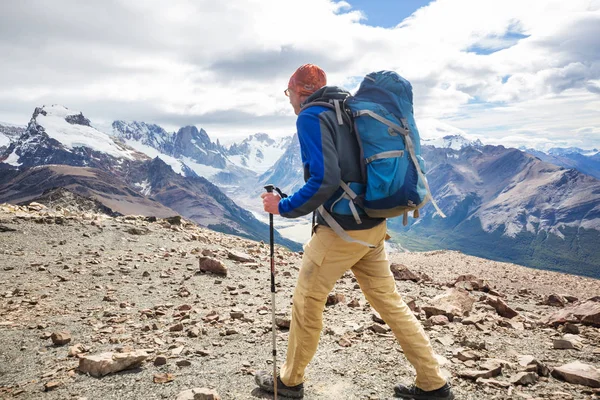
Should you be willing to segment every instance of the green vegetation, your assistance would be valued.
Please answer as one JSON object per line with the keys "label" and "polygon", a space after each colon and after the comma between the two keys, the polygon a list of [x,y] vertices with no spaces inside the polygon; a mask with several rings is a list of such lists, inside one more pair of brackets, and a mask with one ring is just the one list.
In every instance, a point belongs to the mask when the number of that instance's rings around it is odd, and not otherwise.
{"label": "green vegetation", "polygon": [[402,229],[395,223],[390,224],[390,229],[393,233],[393,240],[409,251],[426,251],[439,249],[458,250],[466,254],[472,255],[493,260],[509,262],[529,267],[591,277],[600,279],[600,231],[570,228],[561,230],[565,238],[544,232],[537,234],[522,232],[513,238],[502,235],[504,227],[490,233],[483,231],[478,220],[467,220],[452,229],[445,229],[434,224],[416,224],[407,229]]}

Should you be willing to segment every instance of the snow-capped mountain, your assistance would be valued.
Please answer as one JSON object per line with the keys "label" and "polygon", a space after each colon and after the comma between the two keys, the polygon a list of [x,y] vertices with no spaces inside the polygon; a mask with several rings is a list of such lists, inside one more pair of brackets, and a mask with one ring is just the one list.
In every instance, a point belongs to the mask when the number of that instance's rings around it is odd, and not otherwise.
{"label": "snow-capped mountain", "polygon": [[25,132],[25,127],[17,126],[10,124],[0,123],[0,154],[9,146],[11,142],[15,141],[19,136]]}
{"label": "snow-capped mountain", "polygon": [[[218,160],[223,150],[220,145],[211,143],[205,132],[192,127],[183,128],[171,136],[159,127],[139,124],[115,124],[120,135],[110,135],[96,129],[84,115],[61,106],[54,105],[36,108],[26,130],[0,154],[0,201],[17,203],[34,199],[49,190],[63,187],[79,195],[92,198],[115,212],[126,214],[136,214],[160,216],[179,214],[209,228],[258,240],[269,240],[269,226],[259,221],[249,212],[240,207],[230,199],[215,185],[201,177],[202,169],[212,168],[221,173],[220,169],[196,162]],[[301,249],[298,244],[283,238],[277,233],[278,242],[295,250]],[[162,160],[171,157],[176,170]],[[148,155],[149,149],[161,156],[152,158]],[[161,153],[169,150],[180,159]],[[233,166],[231,172],[240,167]]]}
{"label": "snow-capped mountain", "polygon": [[0,162],[18,166],[27,167],[46,164],[64,164],[78,166],[84,166],[111,165],[115,168],[119,168],[124,159],[130,161],[146,157],[117,142],[110,136],[92,127],[89,120],[84,117],[82,113],[70,110],[65,107],[57,105],[37,107],[24,133],[16,140],[11,143],[8,148],[0,158]]}
{"label": "snow-capped mountain", "polygon": [[133,121],[129,122],[121,121],[114,121],[112,125],[113,133],[128,144],[135,148],[135,145],[141,145],[146,146],[167,154],[173,152],[173,133],[168,133],[160,126],[153,124],[148,124],[144,122]]}
{"label": "snow-capped mountain", "polygon": [[274,140],[265,134],[255,134],[238,143],[233,143],[228,148],[220,144],[219,140],[213,142],[205,130],[192,126],[181,127],[177,132],[169,133],[159,126],[135,121],[131,122],[115,121],[112,125],[114,135],[129,146],[151,157],[159,157],[179,174],[204,177],[214,183],[227,185],[243,183],[254,180],[258,174],[269,168],[284,152],[291,137]]}
{"label": "snow-capped mountain", "polygon": [[419,121],[418,125],[421,141],[421,145],[427,146],[431,146],[439,148],[450,148],[456,150],[460,150],[465,147],[472,146],[483,146],[483,143],[478,139],[472,137],[462,130],[441,121],[434,119],[424,119]]}
{"label": "snow-capped mountain", "polygon": [[273,184],[281,189],[285,193],[290,194],[298,190],[304,183],[303,169],[301,159],[300,144],[297,135],[293,135],[287,148],[283,154],[276,163],[258,178],[259,184],[258,189],[255,193],[262,191],[262,185],[267,184]]}
{"label": "snow-capped mountain", "polygon": [[275,139],[264,133],[258,133],[245,139],[241,142],[232,144],[227,151],[228,158],[235,164],[241,167],[247,168],[261,174],[265,172],[277,162],[285,152],[292,140],[293,136],[288,136]]}

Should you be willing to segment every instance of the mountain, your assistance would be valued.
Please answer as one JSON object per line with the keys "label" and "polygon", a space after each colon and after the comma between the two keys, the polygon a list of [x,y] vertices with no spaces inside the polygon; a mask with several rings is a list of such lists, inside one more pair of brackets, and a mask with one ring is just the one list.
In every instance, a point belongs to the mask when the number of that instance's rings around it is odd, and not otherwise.
{"label": "mountain", "polygon": [[[204,166],[192,161],[189,157],[199,157],[187,143],[193,143],[215,153],[222,152],[220,145],[211,145],[205,132],[199,131],[194,127],[181,129],[172,136],[156,126],[137,124],[115,124],[121,135],[109,135],[94,128],[91,123],[84,115],[61,106],[54,105],[36,108],[26,130],[0,154],[0,201],[19,203],[33,199],[54,188],[63,187],[79,195],[92,198],[117,213],[162,216],[179,214],[203,226],[257,240],[269,240],[269,226],[259,221],[250,213],[237,205],[217,187],[197,173]],[[156,149],[152,146],[181,156],[185,162],[172,158],[177,171],[158,157],[153,158],[127,144],[136,144],[140,150]],[[276,233],[277,241],[293,249],[300,249],[300,244],[282,238]]]}
{"label": "mountain", "polygon": [[15,204],[31,201],[57,188],[65,189],[82,197],[94,200],[116,213],[123,215],[131,214],[162,217],[177,216],[177,212],[152,199],[148,198],[110,172],[95,168],[64,165],[41,165],[25,169],[22,171],[14,170],[12,174],[0,177],[0,201]]}
{"label": "mountain", "polygon": [[192,126],[181,127],[177,132],[169,133],[159,126],[136,121],[131,122],[115,121],[112,125],[114,136],[131,147],[151,157],[158,157],[171,166],[175,172],[185,176],[194,176],[203,177],[216,184],[223,185],[235,185],[254,181],[258,173],[262,172],[272,165],[283,152],[290,138],[274,140],[265,134],[255,134],[245,139],[240,143],[235,143],[228,148],[217,142],[212,141],[205,130]]}
{"label": "mountain", "polygon": [[89,120],[81,113],[77,113],[58,105],[36,108],[25,131],[17,140],[12,142],[0,157],[1,162],[24,168],[49,164],[62,164],[74,166],[85,166],[120,170],[124,161],[147,159],[147,157],[120,143],[115,141],[107,134],[99,131],[91,126]]}
{"label": "mountain", "polygon": [[262,191],[262,185],[271,183],[278,187],[285,193],[290,194],[298,190],[304,183],[303,168],[302,166],[300,144],[296,133],[291,139],[287,148],[277,162],[263,174],[259,176],[258,180]]}
{"label": "mountain", "polygon": [[573,147],[567,148],[552,148],[545,152],[529,148],[521,147],[520,149],[538,158],[543,161],[567,168],[574,168],[581,172],[600,179],[600,153],[597,149],[587,150]]}
{"label": "mountain", "polygon": [[409,248],[447,248],[498,260],[514,262],[529,266],[591,276],[600,277],[600,251],[595,244],[600,240],[600,181],[573,169],[566,169],[543,161],[522,151],[501,146],[466,147],[460,150],[423,146],[423,156],[427,163],[429,184],[438,204],[447,216],[446,220],[438,218],[430,205],[424,208],[419,219],[414,220],[404,229],[398,219],[391,220],[390,225]]}
{"label": "mountain", "polygon": [[0,153],[6,150],[10,143],[14,141],[25,131],[25,127],[15,126],[10,124],[0,123]]}
{"label": "mountain", "polygon": [[167,154],[173,153],[173,134],[167,132],[160,126],[143,122],[134,121],[130,122],[120,121],[114,121],[112,125],[113,131],[120,139],[130,146],[143,153],[144,147],[137,149],[135,145],[145,146]]}
{"label": "mountain", "polygon": [[228,158],[235,164],[252,170],[260,174],[264,173],[270,168],[282,157],[286,150],[295,138],[291,136],[274,139],[267,134],[263,133],[258,133],[248,137],[241,142],[232,144],[227,151]]}
{"label": "mountain", "polygon": [[465,132],[457,128],[442,121],[428,118],[420,119],[418,126],[422,145],[427,145],[442,148],[451,148],[455,150],[459,150],[465,147],[471,146],[476,147],[483,146],[483,143],[479,139],[473,138]]}
{"label": "mountain", "polygon": [[[442,125],[437,125],[433,135],[430,129],[423,130],[422,155],[426,163],[428,180],[435,198],[448,218],[442,219],[433,214],[434,208],[428,205],[422,210],[420,219],[409,218],[409,227],[402,226],[402,217],[389,220],[390,229],[394,231],[396,242],[406,249],[413,250],[454,249],[490,259],[513,262],[532,267],[555,270],[591,276],[600,277],[600,250],[594,243],[600,240],[600,181],[578,171],[551,164],[517,149],[485,145],[481,141],[466,138]],[[264,183],[273,183],[289,194],[304,183],[298,139],[294,139],[288,149],[276,164],[258,179]]]}

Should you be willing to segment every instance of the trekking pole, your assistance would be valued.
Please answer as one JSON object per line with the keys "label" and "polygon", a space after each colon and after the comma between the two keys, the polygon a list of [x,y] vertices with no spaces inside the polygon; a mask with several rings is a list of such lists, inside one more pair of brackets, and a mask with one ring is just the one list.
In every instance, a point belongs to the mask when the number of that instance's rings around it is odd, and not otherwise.
{"label": "trekking pole", "polygon": [[[273,357],[273,371],[274,393],[274,399],[277,400],[277,379],[278,381],[276,358],[277,360],[276,339],[276,323],[275,310],[276,306],[275,299],[275,295],[276,291],[275,286],[275,273],[274,250],[274,235],[273,214],[269,212],[270,232],[270,257],[271,279],[272,314],[272,343],[273,347],[272,351]],[[268,193],[272,193],[275,188],[273,184],[269,184],[264,187]]]}

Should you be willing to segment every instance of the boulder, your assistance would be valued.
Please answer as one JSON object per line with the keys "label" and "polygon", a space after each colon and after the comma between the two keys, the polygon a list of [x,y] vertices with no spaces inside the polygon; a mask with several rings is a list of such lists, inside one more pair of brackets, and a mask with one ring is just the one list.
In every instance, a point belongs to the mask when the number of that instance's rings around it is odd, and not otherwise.
{"label": "boulder", "polygon": [[240,252],[229,250],[227,255],[229,259],[240,262],[245,262],[250,263],[256,261],[250,255]]}
{"label": "boulder", "polygon": [[461,288],[470,291],[474,291],[472,290],[478,291],[489,292],[490,288],[489,284],[485,281],[473,275],[468,274],[466,275],[460,275],[456,280],[453,285],[453,286],[457,288]]}
{"label": "boulder", "polygon": [[581,303],[566,307],[548,316],[541,321],[548,325],[556,327],[568,322],[575,323],[579,323],[596,327],[600,327],[600,297],[598,296]]}
{"label": "boulder", "polygon": [[595,388],[600,388],[600,371],[591,365],[584,364],[578,361],[577,361],[554,368],[551,373],[553,377],[563,380],[570,383],[582,385]]}
{"label": "boulder", "polygon": [[557,307],[564,307],[567,303],[567,302],[566,298],[560,295],[556,294],[552,294],[546,297],[545,297],[543,301],[542,302],[543,305],[547,305]]}
{"label": "boulder", "polygon": [[520,314],[510,307],[501,299],[495,296],[487,296],[486,303],[492,306],[500,316],[507,318],[513,318]]}
{"label": "boulder", "polygon": [[87,373],[95,377],[101,377],[108,374],[137,367],[148,358],[148,354],[143,349],[125,353],[117,353],[107,352],[94,355],[90,355],[79,358],[79,365],[78,369],[83,373]]}
{"label": "boulder", "polygon": [[202,256],[204,257],[199,257],[199,270],[202,272],[208,272],[219,275],[227,276],[228,271],[227,267],[219,260],[211,257]]}
{"label": "boulder", "polygon": [[449,289],[446,292],[431,299],[427,305],[421,308],[425,311],[427,319],[428,318],[434,315],[445,315],[451,322],[455,316],[462,316],[470,312],[475,301],[465,289]]}
{"label": "boulder", "polygon": [[409,270],[405,265],[396,263],[391,263],[390,268],[395,280],[404,281],[408,280],[410,281],[417,282],[422,279],[419,275]]}
{"label": "boulder", "polygon": [[534,384],[538,381],[538,377],[537,373],[533,372],[520,372],[510,378],[510,382],[515,385],[525,385],[523,386]]}

